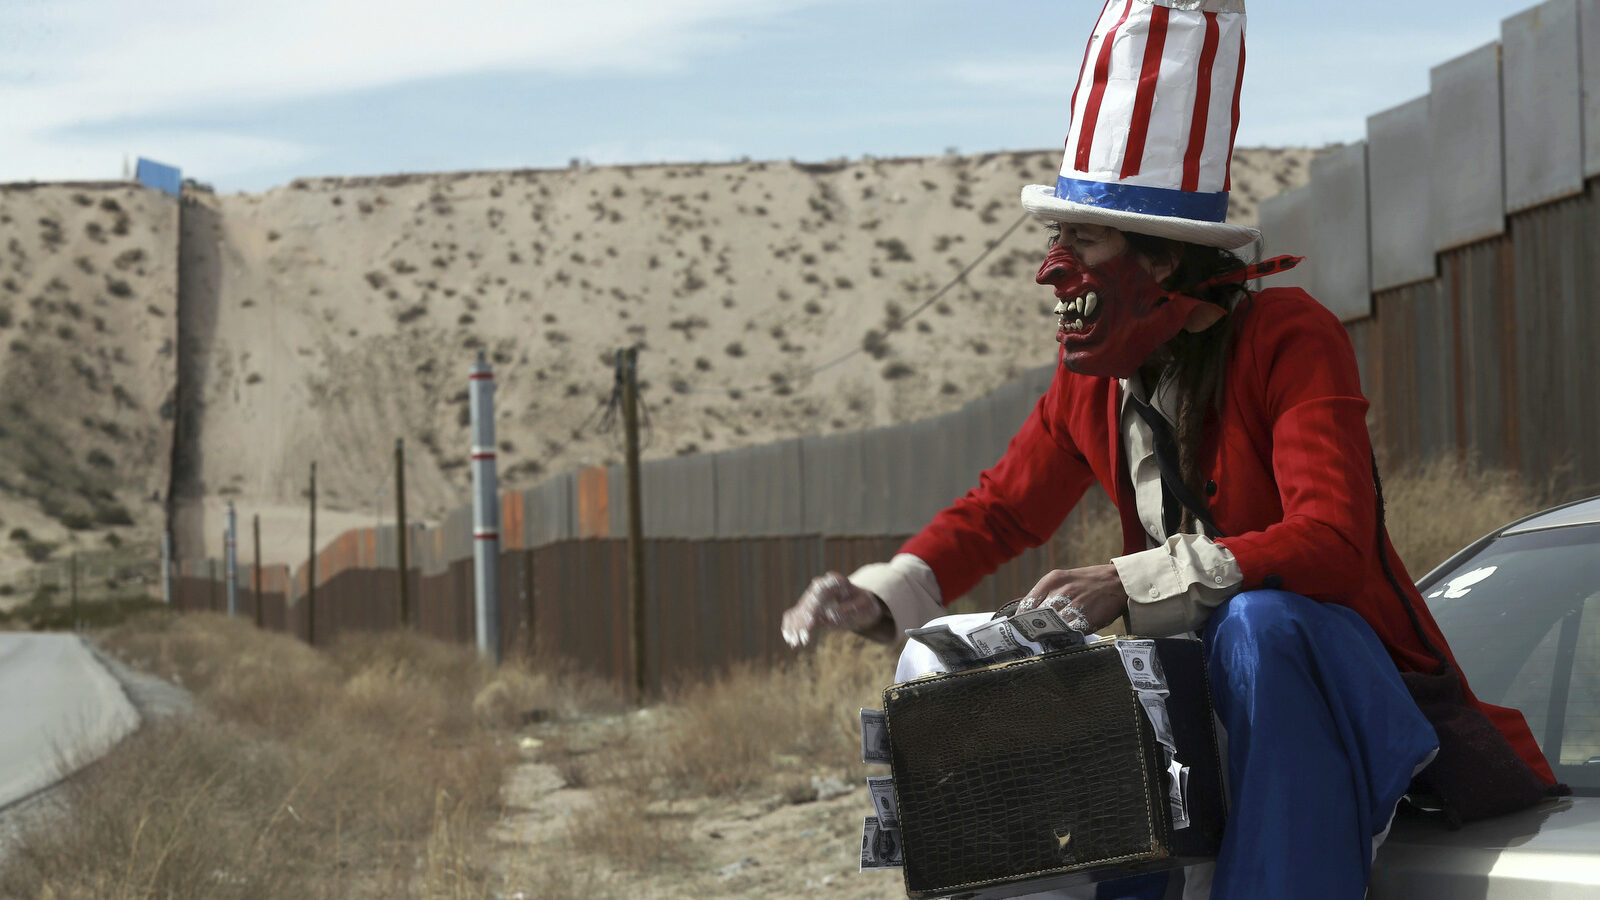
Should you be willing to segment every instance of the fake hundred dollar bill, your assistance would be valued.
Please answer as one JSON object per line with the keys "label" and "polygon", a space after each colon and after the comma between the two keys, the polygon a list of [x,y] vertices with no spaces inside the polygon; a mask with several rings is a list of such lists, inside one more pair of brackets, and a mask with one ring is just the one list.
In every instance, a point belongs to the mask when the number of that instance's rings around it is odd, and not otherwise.
{"label": "fake hundred dollar bill", "polygon": [[898,829],[898,820],[892,776],[870,776],[866,779],[878,822],[883,828]]}
{"label": "fake hundred dollar bill", "polygon": [[1013,628],[1025,638],[1039,644],[1046,650],[1062,649],[1084,643],[1084,636],[1068,627],[1056,611],[1046,605],[1027,612],[1013,615],[1009,621]]}
{"label": "fake hundred dollar bill", "polygon": [[1032,655],[1032,651],[1017,640],[1012,624],[1004,618],[990,622],[968,633],[967,638],[979,656],[991,663],[1023,658]]}
{"label": "fake hundred dollar bill", "polygon": [[891,763],[888,730],[886,716],[883,710],[860,709],[862,736],[862,762],[868,764],[882,764],[887,765]]}
{"label": "fake hundred dollar bill", "polygon": [[861,852],[861,870],[904,868],[903,853],[897,830],[883,827],[876,816],[867,816],[864,821]]}
{"label": "fake hundred dollar bill", "polygon": [[970,644],[954,633],[947,623],[919,628],[909,629],[905,632],[908,637],[925,645],[933,652],[945,670],[951,672],[961,671],[978,665],[980,660]]}
{"label": "fake hundred dollar bill", "polygon": [[1165,696],[1169,691],[1164,674],[1153,641],[1142,639],[1119,639],[1116,644],[1130,682],[1136,691],[1145,692],[1155,692]]}

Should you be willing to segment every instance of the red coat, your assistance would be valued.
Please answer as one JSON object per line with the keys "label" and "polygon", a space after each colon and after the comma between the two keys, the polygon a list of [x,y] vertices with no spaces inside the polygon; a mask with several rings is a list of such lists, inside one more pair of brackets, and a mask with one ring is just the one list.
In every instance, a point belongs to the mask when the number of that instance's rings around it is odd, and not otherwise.
{"label": "red coat", "polygon": [[[1376,502],[1364,398],[1352,345],[1339,320],[1299,288],[1276,288],[1259,292],[1237,311],[1236,338],[1225,372],[1223,409],[1207,419],[1200,459],[1206,478],[1217,485],[1210,512],[1244,575],[1240,590],[1279,588],[1352,608],[1370,624],[1401,671],[1430,671],[1435,667],[1382,570],[1376,548]],[[1118,383],[1112,379],[1077,375],[1062,367],[998,463],[980,476],[980,485],[942,512],[901,549],[929,563],[948,602],[962,595],[1001,563],[1049,539],[1092,482],[1098,481],[1120,509],[1125,554],[1147,549],[1121,444]],[[1468,692],[1540,777],[1553,784],[1553,775],[1519,711],[1479,702]],[[1385,534],[1384,552],[1435,646],[1451,652]]]}

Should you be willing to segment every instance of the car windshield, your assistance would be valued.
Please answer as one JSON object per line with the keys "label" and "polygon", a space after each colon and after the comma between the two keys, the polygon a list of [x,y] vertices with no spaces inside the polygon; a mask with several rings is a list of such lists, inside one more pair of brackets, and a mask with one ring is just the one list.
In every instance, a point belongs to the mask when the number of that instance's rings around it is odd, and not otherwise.
{"label": "car windshield", "polygon": [[1430,575],[1419,586],[1475,693],[1482,701],[1520,709],[1560,780],[1584,794],[1600,794],[1600,525],[1578,525],[1502,536],[1458,563]]}

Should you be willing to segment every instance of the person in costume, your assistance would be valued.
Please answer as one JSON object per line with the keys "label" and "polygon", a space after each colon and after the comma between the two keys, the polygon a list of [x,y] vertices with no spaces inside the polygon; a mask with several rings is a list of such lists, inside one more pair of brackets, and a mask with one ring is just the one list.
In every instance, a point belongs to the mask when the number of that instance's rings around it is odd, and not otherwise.
{"label": "person in costume", "polygon": [[[963,635],[990,616],[938,616],[998,565],[1049,539],[1092,482],[1101,484],[1119,509],[1125,553],[1101,565],[1045,573],[1020,606],[1048,605],[1085,634],[1125,616],[1130,633],[1155,637],[1197,631],[1205,642],[1216,711],[1225,734],[1231,812],[1215,873],[1191,872],[1185,895],[1239,898],[1363,896],[1374,852],[1412,778],[1433,760],[1440,740],[1399,674],[1437,672],[1450,652],[1383,529],[1378,486],[1354,351],[1340,320],[1297,287],[1248,291],[1245,283],[1294,265],[1293,257],[1246,266],[1233,252],[1258,240],[1258,231],[1225,222],[1244,53],[1244,0],[1108,0],[1094,27],[1073,96],[1065,156],[1056,186],[1025,186],[1022,205],[1053,229],[1036,281],[1055,293],[1059,363],[1052,383],[996,464],[979,476],[979,485],[939,514],[890,561],[817,578],[783,618],[784,637],[796,646],[824,627],[847,628],[885,641],[937,619]],[[1487,716],[1507,758],[1537,789],[1555,780],[1519,712],[1479,703],[1463,683],[1464,701]],[[1164,875],[1101,885],[1097,896],[1161,896],[1173,888]],[[903,653],[897,681],[940,668],[930,651],[913,641]]]}

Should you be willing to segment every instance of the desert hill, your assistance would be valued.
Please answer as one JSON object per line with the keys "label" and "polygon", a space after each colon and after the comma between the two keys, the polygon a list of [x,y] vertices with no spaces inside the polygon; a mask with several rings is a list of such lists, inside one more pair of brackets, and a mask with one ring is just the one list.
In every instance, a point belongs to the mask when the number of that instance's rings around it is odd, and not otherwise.
{"label": "desert hill", "polygon": [[62,186],[0,185],[0,532],[0,582],[8,582],[19,566],[76,548],[107,549],[127,538],[150,539],[160,528],[161,499],[167,492],[177,329],[175,302],[178,219],[176,205],[163,195],[121,182]]}
{"label": "desert hill", "polygon": [[[1053,357],[1051,302],[1030,280],[1042,249],[1042,230],[1026,222],[914,323],[905,317],[1017,221],[1021,185],[1053,181],[1060,151],[821,163],[745,162],[300,180],[261,194],[187,193],[179,248],[156,195],[130,188],[101,189],[83,206],[70,185],[0,190],[0,277],[16,284],[0,298],[33,349],[3,351],[7,422],[60,421],[58,445],[75,447],[71,469],[120,501],[135,524],[61,519],[38,498],[51,473],[24,477],[6,437],[0,520],[23,522],[45,540],[86,543],[108,528],[147,540],[159,527],[170,467],[165,451],[174,403],[179,427],[172,485],[182,554],[217,553],[224,502],[260,515],[268,559],[297,562],[304,554],[303,496],[309,463],[317,461],[323,535],[391,516],[394,438],[406,438],[409,507],[417,517],[434,517],[468,500],[466,373],[479,348],[496,367],[501,475],[505,488],[529,487],[547,474],[620,458],[619,438],[596,427],[612,384],[611,351],[638,343],[651,456],[719,450],[799,435],[882,425],[944,412]],[[1259,199],[1305,181],[1310,150],[1242,149],[1235,156],[1232,220],[1253,223]],[[88,462],[86,443],[114,419],[127,444],[111,468]],[[182,258],[182,267],[129,276],[116,266],[131,241],[152,259]],[[52,332],[70,301],[106,325],[74,325],[74,345]],[[130,235],[104,235],[120,221],[101,207],[101,196],[113,198],[132,222]],[[107,295],[110,272],[136,299]],[[71,360],[97,365],[95,390]],[[77,348],[68,358],[38,352],[46,345]],[[111,385],[121,386],[137,405],[119,404]],[[181,304],[181,353],[171,354]]]}

